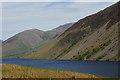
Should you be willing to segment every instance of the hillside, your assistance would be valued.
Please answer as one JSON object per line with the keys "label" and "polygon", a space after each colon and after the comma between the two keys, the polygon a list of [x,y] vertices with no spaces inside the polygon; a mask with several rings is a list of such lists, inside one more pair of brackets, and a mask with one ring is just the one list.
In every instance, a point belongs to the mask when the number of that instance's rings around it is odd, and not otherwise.
{"label": "hillside", "polygon": [[80,20],[74,24],[62,34],[53,42],[46,46],[24,57],[27,58],[31,58],[48,59],[64,59],[81,60],[97,60],[97,61],[101,60],[105,60],[109,61],[110,60],[114,61],[118,60],[118,26],[120,23],[120,16],[117,14],[120,14],[120,2],[117,2],[117,3],[97,13],[86,17]]}
{"label": "hillside", "polygon": [[3,50],[2,48],[3,52],[3,57],[7,57],[11,58],[16,57],[21,57],[27,54],[28,53],[32,52],[39,48],[44,46],[44,45],[48,44],[55,39],[68,28],[72,26],[73,24],[74,23],[70,23],[62,25],[55,29],[48,31],[43,31],[36,29],[27,30],[17,34],[14,36],[4,41],[3,42],[2,46]]}
{"label": "hillside", "polygon": [[60,33],[62,33],[73,25],[75,23],[69,23],[67,24],[61,25],[58,27],[54,29],[47,31],[46,30],[46,34],[47,34],[52,38],[56,38],[62,34]]}
{"label": "hillside", "polygon": [[2,40],[0,40],[0,44],[2,44]]}
{"label": "hillside", "polygon": [[[0,40],[0,53],[1,55],[2,53],[2,40]],[[0,55],[0,56],[1,57],[3,56]]]}
{"label": "hillside", "polygon": [[0,40],[0,45],[2,45],[2,40]]}

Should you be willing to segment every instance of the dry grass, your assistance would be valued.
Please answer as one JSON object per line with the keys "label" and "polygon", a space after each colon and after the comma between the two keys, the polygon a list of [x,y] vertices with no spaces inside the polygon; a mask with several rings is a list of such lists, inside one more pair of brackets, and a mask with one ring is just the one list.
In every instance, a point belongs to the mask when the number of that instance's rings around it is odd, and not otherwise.
{"label": "dry grass", "polygon": [[61,70],[48,69],[36,68],[30,67],[26,67],[18,65],[12,64],[2,64],[2,77],[5,78],[73,78],[71,77],[80,78],[97,78],[99,77],[94,75],[82,73],[76,72],[67,71]]}

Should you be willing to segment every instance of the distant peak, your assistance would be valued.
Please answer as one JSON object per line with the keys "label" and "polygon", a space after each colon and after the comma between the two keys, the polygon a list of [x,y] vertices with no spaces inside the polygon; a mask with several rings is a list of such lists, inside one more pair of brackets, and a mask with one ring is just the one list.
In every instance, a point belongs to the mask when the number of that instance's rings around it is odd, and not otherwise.
{"label": "distant peak", "polygon": [[26,30],[23,32],[30,31],[39,31],[44,32],[44,31],[37,29],[28,29],[30,30]]}

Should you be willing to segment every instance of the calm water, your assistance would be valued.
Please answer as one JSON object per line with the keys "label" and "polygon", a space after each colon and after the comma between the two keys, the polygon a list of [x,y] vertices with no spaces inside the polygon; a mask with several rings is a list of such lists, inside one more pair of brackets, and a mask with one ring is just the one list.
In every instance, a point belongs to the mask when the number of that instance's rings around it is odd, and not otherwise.
{"label": "calm water", "polygon": [[58,69],[73,71],[81,72],[84,73],[88,73],[102,76],[106,77],[110,77],[117,78],[118,76],[118,63],[120,63],[120,62],[113,61],[107,62],[109,61],[98,61],[100,62],[96,61],[80,61],[74,60],[76,61],[68,60],[51,60],[35,59],[27,59],[11,58],[4,58],[6,59],[1,59],[3,60],[2,63],[7,63],[20,65],[25,66],[37,67],[41,68],[45,68]]}

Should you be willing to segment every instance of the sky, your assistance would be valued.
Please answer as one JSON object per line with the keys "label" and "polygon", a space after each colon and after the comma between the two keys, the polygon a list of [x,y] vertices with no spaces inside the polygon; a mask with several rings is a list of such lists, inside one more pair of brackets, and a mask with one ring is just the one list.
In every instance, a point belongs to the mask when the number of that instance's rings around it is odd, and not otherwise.
{"label": "sky", "polygon": [[50,30],[64,24],[78,21],[78,20],[83,18],[87,16],[95,13],[115,3],[116,2],[3,2],[2,5],[2,40],[5,40],[15,35],[16,34],[25,30],[34,29],[39,29],[45,31]]}

